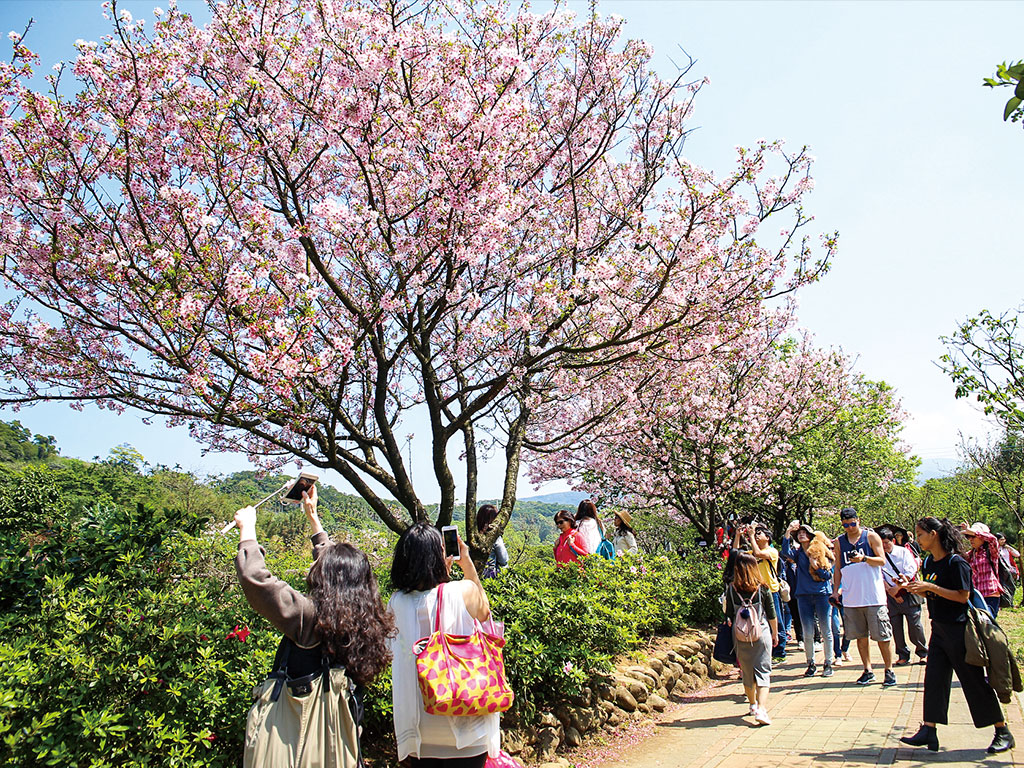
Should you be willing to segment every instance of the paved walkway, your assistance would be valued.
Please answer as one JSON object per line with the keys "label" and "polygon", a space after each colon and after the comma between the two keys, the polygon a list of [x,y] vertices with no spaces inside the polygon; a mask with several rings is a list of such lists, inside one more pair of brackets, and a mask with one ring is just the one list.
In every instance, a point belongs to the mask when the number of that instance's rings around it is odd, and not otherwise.
{"label": "paved walkway", "polygon": [[[988,755],[985,751],[993,735],[992,728],[974,729],[963,694],[954,678],[948,726],[939,726],[940,752],[902,746],[898,737],[915,731],[921,719],[924,665],[897,667],[898,686],[884,690],[879,683],[863,687],[854,684],[862,669],[856,660],[837,668],[833,678],[818,677],[805,679],[802,651],[774,669],[768,709],[774,724],[759,728],[746,714],[748,707],[739,681],[723,682],[706,696],[672,708],[656,726],[655,735],[628,749],[606,766],[627,765],[631,768],[805,768],[809,766],[835,768],[892,765],[909,768],[931,764],[978,766],[1024,765],[1024,720],[1019,699],[1004,707],[1010,727],[1019,742],[1018,748],[1002,755]],[[882,669],[876,662],[875,671],[880,683]]]}

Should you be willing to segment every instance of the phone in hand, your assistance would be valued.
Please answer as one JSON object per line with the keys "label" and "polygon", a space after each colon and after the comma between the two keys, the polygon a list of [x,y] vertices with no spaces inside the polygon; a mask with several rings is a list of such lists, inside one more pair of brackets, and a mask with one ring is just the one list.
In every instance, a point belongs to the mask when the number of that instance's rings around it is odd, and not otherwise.
{"label": "phone in hand", "polygon": [[318,479],[318,475],[311,472],[302,472],[290,485],[282,499],[283,502],[293,504],[299,504],[302,500],[303,493],[313,488]]}
{"label": "phone in hand", "polygon": [[444,544],[445,556],[458,558],[460,556],[458,540],[458,529],[454,526],[444,526],[441,530]]}

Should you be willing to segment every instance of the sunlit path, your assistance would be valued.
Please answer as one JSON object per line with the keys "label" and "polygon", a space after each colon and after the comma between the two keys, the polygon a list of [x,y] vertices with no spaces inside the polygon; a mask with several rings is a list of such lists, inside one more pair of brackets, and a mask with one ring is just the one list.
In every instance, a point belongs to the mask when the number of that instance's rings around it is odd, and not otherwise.
{"label": "sunlit path", "polygon": [[[900,685],[888,690],[876,684],[861,688],[854,683],[861,670],[858,663],[843,665],[832,678],[803,678],[802,653],[775,670],[769,708],[773,725],[759,728],[746,716],[747,708],[739,681],[726,683],[705,699],[674,708],[656,728],[654,736],[624,752],[620,759],[605,764],[644,768],[748,768],[826,766],[830,768],[879,765],[922,766],[929,764],[988,766],[1024,764],[1024,750],[1018,749],[1002,755],[986,755],[985,750],[991,740],[992,729],[974,729],[959,684],[954,682],[949,714],[950,724],[940,729],[941,750],[937,753],[905,747],[898,742],[906,729],[915,730],[921,718],[924,665],[897,668]],[[1016,700],[1005,708],[1010,729],[1019,737],[1024,733],[1020,701]]]}

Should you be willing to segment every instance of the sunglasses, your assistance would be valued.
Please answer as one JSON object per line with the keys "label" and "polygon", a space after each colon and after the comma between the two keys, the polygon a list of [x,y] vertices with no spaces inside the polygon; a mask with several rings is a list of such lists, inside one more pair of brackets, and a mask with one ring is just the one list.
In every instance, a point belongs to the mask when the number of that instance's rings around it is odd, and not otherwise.
{"label": "sunglasses", "polygon": [[854,521],[850,522],[843,522],[842,525],[844,528],[848,528],[857,527],[859,523],[857,521]]}

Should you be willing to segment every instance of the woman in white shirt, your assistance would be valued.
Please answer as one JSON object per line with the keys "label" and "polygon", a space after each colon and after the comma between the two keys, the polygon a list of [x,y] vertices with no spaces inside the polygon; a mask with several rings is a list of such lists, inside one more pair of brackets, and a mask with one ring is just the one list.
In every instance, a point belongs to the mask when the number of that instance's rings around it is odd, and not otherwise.
{"label": "woman in white shirt", "polygon": [[580,502],[575,518],[576,527],[584,541],[588,554],[595,554],[603,536],[603,529],[597,515],[596,505],[588,498]]}
{"label": "woman in white shirt", "polygon": [[614,513],[613,523],[615,528],[613,541],[617,555],[622,555],[637,552],[638,547],[633,530],[631,527],[631,516],[629,512],[625,510],[619,510]]}
{"label": "woman in white shirt", "polygon": [[[465,543],[459,538],[459,558],[445,557],[442,536],[436,527],[422,522],[409,527],[401,536],[396,546],[391,572],[391,583],[394,590],[389,606],[394,616],[398,632],[392,643],[393,714],[400,761],[410,757],[410,768],[483,768],[488,755],[498,757],[500,750],[499,713],[480,716],[445,716],[427,714],[419,687],[413,645],[432,634],[437,609],[438,585],[444,583],[440,626],[446,633],[466,635],[473,633],[476,621],[484,622],[491,616],[488,601]],[[449,582],[452,562],[459,563],[466,578],[460,581]]]}

